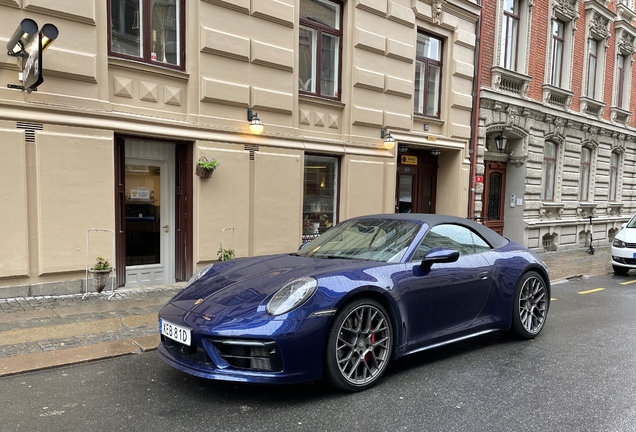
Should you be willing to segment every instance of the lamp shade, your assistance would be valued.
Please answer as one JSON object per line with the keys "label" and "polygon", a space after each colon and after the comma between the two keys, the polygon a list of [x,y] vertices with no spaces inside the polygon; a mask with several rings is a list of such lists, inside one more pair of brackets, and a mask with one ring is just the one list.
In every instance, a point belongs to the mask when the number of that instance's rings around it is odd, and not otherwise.
{"label": "lamp shade", "polygon": [[499,152],[503,152],[505,149],[507,144],[508,138],[509,137],[504,136],[502,132],[501,131],[499,136],[495,137],[495,142],[496,146],[499,151]]}
{"label": "lamp shade", "polygon": [[264,128],[263,124],[258,117],[254,116],[252,120],[250,122],[249,126],[251,133],[257,135],[261,134]]}

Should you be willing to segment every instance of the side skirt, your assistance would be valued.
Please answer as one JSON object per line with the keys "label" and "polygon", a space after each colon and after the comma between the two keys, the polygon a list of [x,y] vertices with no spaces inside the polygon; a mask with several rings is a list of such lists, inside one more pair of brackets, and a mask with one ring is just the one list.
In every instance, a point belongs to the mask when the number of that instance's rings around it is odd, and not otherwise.
{"label": "side skirt", "polygon": [[404,356],[416,353],[435,348],[457,342],[471,338],[479,336],[493,332],[499,331],[502,329],[490,329],[467,335],[453,339],[418,348],[414,350],[405,352],[401,355]]}

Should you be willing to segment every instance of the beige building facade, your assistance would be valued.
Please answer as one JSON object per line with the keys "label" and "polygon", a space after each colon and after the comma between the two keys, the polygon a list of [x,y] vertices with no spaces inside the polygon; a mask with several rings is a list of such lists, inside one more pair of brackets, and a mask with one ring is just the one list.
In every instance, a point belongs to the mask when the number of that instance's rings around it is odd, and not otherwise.
{"label": "beige building facade", "polygon": [[[480,8],[475,1],[363,0],[336,2],[324,0],[182,0],[90,1],[0,0],[1,39],[5,44],[23,18],[56,25],[60,36],[42,55],[43,83],[33,92],[0,87],[0,240],[0,297],[77,293],[85,290],[86,268],[101,254],[116,266],[115,286],[133,287],[186,281],[196,268],[218,259],[218,247],[233,248],[237,257],[295,251],[304,240],[345,219],[363,214],[426,210],[467,217],[470,170],[471,115],[477,24]],[[24,59],[0,55],[0,81],[18,86]],[[210,179],[195,176],[197,161],[206,159],[220,162]],[[262,134],[250,132],[248,109],[264,123]],[[389,133],[398,144],[389,149],[382,137]]]}

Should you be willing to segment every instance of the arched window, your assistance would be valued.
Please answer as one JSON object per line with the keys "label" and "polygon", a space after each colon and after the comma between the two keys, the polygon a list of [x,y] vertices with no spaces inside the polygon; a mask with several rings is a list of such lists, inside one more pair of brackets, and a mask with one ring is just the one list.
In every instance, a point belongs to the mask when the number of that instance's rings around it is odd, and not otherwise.
{"label": "arched window", "polygon": [[554,201],[555,195],[555,183],[557,163],[557,144],[550,141],[546,141],[544,147],[544,154],[542,172],[542,184],[541,201]]}
{"label": "arched window", "polygon": [[579,188],[579,201],[584,202],[589,201],[590,179],[591,165],[591,160],[592,152],[588,147],[583,147],[581,151],[580,169]]}

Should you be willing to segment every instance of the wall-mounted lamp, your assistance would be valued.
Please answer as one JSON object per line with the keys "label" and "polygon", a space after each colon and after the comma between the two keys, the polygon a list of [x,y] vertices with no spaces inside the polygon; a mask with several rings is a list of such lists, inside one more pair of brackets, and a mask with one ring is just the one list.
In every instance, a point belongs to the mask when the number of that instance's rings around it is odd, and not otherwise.
{"label": "wall-mounted lamp", "polygon": [[439,148],[435,148],[430,151],[432,155],[437,156],[439,156],[442,152],[443,151]]}
{"label": "wall-mounted lamp", "polygon": [[395,145],[395,140],[390,133],[383,128],[381,130],[381,138],[383,139],[384,143],[384,147],[389,150],[392,149]]}
{"label": "wall-mounted lamp", "polygon": [[41,40],[41,49],[43,53],[55,40],[59,35],[59,31],[57,27],[52,24],[48,23],[43,25],[40,32]]}
{"label": "wall-mounted lamp", "polygon": [[251,108],[248,108],[247,113],[247,119],[250,123],[249,126],[251,133],[257,135],[261,134],[264,128],[263,124],[259,118],[258,119],[257,113],[253,113]]}
{"label": "wall-mounted lamp", "polygon": [[506,148],[508,137],[507,137],[503,135],[503,131],[501,131],[499,136],[495,137],[495,141],[496,147],[499,151],[500,153],[504,151]]}
{"label": "wall-mounted lamp", "polygon": [[400,144],[399,143],[398,148],[399,153],[404,153],[408,151],[409,149],[408,145],[406,144]]}
{"label": "wall-mounted lamp", "polygon": [[7,44],[7,54],[11,56],[24,56],[26,47],[28,46],[33,39],[34,35],[38,32],[38,25],[33,19],[26,18],[21,21],[13,35],[9,40]]}

